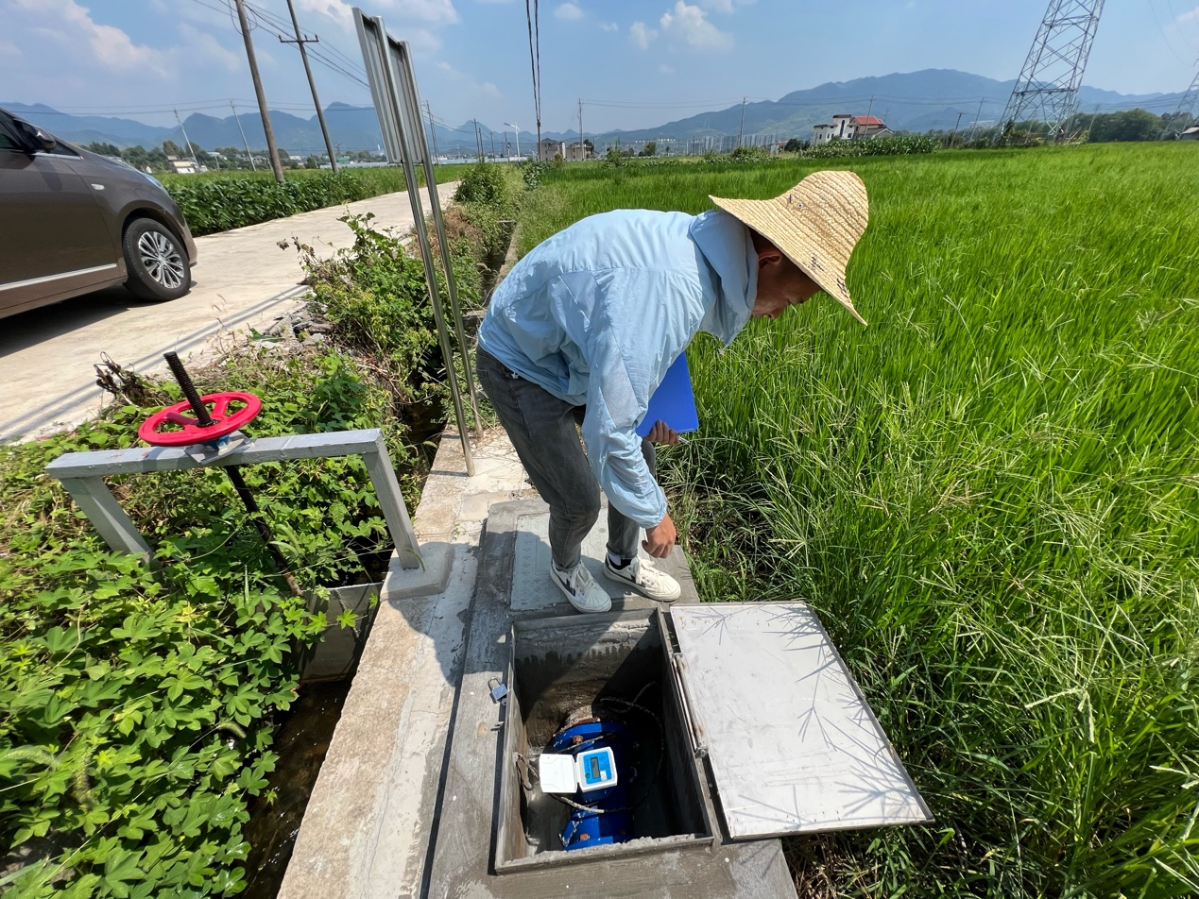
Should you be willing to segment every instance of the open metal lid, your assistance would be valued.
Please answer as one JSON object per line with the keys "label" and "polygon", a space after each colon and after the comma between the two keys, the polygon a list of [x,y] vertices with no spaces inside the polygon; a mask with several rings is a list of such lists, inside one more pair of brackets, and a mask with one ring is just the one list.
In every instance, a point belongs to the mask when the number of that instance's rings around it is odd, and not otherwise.
{"label": "open metal lid", "polygon": [[696,741],[708,753],[729,838],[737,839],[927,822],[933,818],[815,613],[803,602],[786,603],[721,603],[673,606],[669,613],[680,651],[675,657]]}

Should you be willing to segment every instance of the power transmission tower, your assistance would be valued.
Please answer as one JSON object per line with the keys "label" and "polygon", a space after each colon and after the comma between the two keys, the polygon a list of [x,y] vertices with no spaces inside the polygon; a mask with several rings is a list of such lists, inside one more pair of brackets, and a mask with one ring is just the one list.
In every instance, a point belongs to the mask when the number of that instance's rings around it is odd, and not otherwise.
{"label": "power transmission tower", "polygon": [[746,102],[747,98],[743,97],[740,123],[738,135],[737,147],[740,148],[742,145],[744,126],[744,122]]}
{"label": "power transmission tower", "polygon": [[1050,133],[1060,140],[1069,121],[1077,111],[1078,93],[1105,0],[1049,0],[1048,8],[1001,119],[1001,129],[1006,129],[1021,121],[1044,121],[1049,125]]}
{"label": "power transmission tower", "polygon": [[1164,134],[1172,132],[1177,135],[1192,125],[1199,117],[1199,70],[1187,91],[1184,95],[1173,117],[1172,124]]}
{"label": "power transmission tower", "polygon": [[580,136],[579,141],[580,155],[580,159],[585,161],[587,157],[586,150],[583,141],[583,102],[581,98],[578,101],[579,132]]}
{"label": "power transmission tower", "polygon": [[275,141],[264,92],[262,86],[253,46],[251,33],[246,14],[244,0],[235,0],[242,35],[245,43],[250,69],[262,120],[269,155],[276,180],[279,184],[285,181]]}
{"label": "power transmission tower", "polygon": [[313,97],[319,123],[330,160],[332,171],[336,175],[339,171],[337,159],[334,154],[327,127],[305,47],[307,43],[319,43],[319,35],[312,38],[305,38],[302,34],[296,16],[292,0],[286,0],[289,10],[295,34],[295,40],[288,40],[280,36],[279,40],[283,43],[293,43],[298,46]]}

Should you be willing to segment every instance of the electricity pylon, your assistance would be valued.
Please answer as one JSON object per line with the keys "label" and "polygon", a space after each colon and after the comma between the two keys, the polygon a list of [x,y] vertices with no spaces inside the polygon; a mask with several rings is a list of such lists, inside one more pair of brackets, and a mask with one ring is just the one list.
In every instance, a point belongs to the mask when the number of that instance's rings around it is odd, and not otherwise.
{"label": "electricity pylon", "polygon": [[1187,91],[1182,98],[1169,126],[1163,134],[1163,137],[1169,134],[1177,135],[1195,123],[1199,116],[1199,70]]}
{"label": "electricity pylon", "polygon": [[1001,128],[1022,121],[1034,120],[1048,123],[1051,134],[1060,139],[1068,122],[1077,110],[1078,92],[1105,0],[1049,0],[1048,8],[1001,120]]}

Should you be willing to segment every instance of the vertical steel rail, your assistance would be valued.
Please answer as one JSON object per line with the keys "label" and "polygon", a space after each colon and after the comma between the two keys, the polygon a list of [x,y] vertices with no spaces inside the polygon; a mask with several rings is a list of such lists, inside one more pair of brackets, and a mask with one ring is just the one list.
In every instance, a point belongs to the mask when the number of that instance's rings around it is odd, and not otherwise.
{"label": "vertical steel rail", "polygon": [[403,85],[406,91],[407,109],[416,119],[409,122],[408,132],[417,146],[419,157],[422,161],[432,214],[438,238],[440,254],[447,285],[447,290],[458,343],[463,360],[466,386],[475,423],[475,435],[481,439],[483,435],[477,402],[477,396],[455,283],[434,171],[420,114],[420,100],[407,41],[398,43]]}
{"label": "vertical steel rail", "polygon": [[400,73],[396,71],[395,61],[389,50],[389,40],[381,17],[372,17],[378,29],[378,47],[382,57],[383,70],[399,133],[401,162],[404,172],[413,213],[415,228],[444,362],[449,383],[468,476],[475,476],[473,458],[461,395],[457,381],[453,356],[436,278],[436,272],[429,243],[413,160],[416,150],[412,143],[410,118],[404,114],[406,104]]}

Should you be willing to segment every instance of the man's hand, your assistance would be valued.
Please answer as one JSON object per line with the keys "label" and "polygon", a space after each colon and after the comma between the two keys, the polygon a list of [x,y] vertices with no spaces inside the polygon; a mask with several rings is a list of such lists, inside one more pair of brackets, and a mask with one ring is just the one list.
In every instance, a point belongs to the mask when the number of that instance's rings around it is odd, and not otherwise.
{"label": "man's hand", "polygon": [[677,540],[677,533],[669,514],[666,514],[659,524],[651,528],[646,529],[646,540],[642,541],[642,546],[649,555],[655,558],[667,558]]}
{"label": "man's hand", "polygon": [[659,419],[653,426],[646,438],[653,443],[676,445],[680,443],[680,438],[677,432],[672,429]]}

